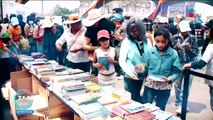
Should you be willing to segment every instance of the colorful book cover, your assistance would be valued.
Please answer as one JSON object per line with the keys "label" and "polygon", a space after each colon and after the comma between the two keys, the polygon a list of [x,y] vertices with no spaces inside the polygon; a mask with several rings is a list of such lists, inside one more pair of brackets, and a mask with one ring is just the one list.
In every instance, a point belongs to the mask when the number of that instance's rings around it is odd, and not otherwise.
{"label": "colorful book cover", "polygon": [[131,114],[131,113],[127,111],[122,108],[121,109],[121,105],[117,105],[112,107],[112,111],[111,112],[116,115],[122,117],[120,118],[125,118],[123,117],[129,114]]}
{"label": "colorful book cover", "polygon": [[134,113],[139,112],[144,110],[145,108],[143,105],[143,104],[136,102],[132,102],[128,104],[121,105],[121,109],[122,108],[127,111],[131,113]]}
{"label": "colorful book cover", "polygon": [[125,120],[151,120],[156,117],[155,116],[155,115],[148,112],[148,111],[145,111],[137,113],[133,114],[130,114],[125,117]]}
{"label": "colorful book cover", "polygon": [[165,111],[159,110],[157,110],[150,113],[157,115],[156,116],[155,118],[159,120],[166,120],[172,116],[172,113],[170,113]]}
{"label": "colorful book cover", "polygon": [[98,62],[103,64],[103,68],[102,66],[101,70],[109,70],[109,65],[108,58],[106,57],[99,57]]}

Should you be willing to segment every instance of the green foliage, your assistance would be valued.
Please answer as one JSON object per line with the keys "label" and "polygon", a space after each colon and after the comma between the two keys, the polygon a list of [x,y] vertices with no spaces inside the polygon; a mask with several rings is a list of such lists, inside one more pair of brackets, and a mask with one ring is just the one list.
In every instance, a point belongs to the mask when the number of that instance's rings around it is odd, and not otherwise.
{"label": "green foliage", "polygon": [[53,9],[53,15],[60,16],[66,16],[71,14],[73,12],[67,8],[64,8],[58,5],[56,5]]}

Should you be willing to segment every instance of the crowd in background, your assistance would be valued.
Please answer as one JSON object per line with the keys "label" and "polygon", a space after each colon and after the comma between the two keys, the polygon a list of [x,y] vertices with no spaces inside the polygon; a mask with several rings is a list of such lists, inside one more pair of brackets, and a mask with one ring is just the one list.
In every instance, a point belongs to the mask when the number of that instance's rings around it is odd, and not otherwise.
{"label": "crowd in background", "polygon": [[[11,14],[9,18],[4,18],[0,26],[0,49],[1,69],[0,73],[1,85],[7,80],[9,80],[9,72],[15,71],[18,57],[21,54],[31,55],[31,53],[36,52],[43,53],[48,60],[55,60],[61,65],[67,66],[74,69],[78,68],[96,75],[100,84],[105,85],[111,85],[115,86],[115,82],[116,76],[123,77],[125,85],[124,88],[131,93],[131,98],[136,101],[143,103],[147,102],[152,103],[155,98],[156,104],[160,109],[165,110],[166,105],[169,98],[173,82],[175,89],[175,106],[180,114],[182,102],[183,79],[185,75],[181,72],[181,68],[191,67],[196,66],[194,62],[198,57],[200,51],[203,55],[200,68],[211,63],[208,74],[212,75],[213,68],[212,65],[212,58],[213,54],[211,49],[212,44],[212,30],[213,25],[212,20],[206,25],[200,20],[188,21],[183,17],[169,18],[165,19],[161,18],[157,21],[146,18],[141,19],[130,15],[123,15],[123,8],[113,8],[113,14],[108,18],[104,17],[99,9],[93,9],[89,11],[87,18],[80,19],[79,14],[72,14],[66,17],[62,26],[54,22],[52,17],[44,19],[42,24],[39,16],[38,18],[35,14],[28,15],[24,23],[22,15]],[[211,107],[213,111],[213,94],[212,85],[210,85]],[[165,82],[155,80],[156,75]],[[143,87],[144,91],[143,96],[139,93]],[[211,31],[208,35],[211,37],[206,37],[206,31]],[[191,75],[189,89],[193,80]],[[207,48],[208,53],[204,52]],[[198,50],[201,46],[201,51]],[[192,65],[187,65],[192,62]]]}

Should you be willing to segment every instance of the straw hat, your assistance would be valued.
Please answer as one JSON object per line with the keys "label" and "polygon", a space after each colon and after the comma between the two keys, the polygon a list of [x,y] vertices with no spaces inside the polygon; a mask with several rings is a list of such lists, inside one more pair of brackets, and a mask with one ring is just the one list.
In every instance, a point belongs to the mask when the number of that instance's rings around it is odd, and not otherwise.
{"label": "straw hat", "polygon": [[73,14],[69,15],[67,20],[62,23],[66,24],[73,24],[78,22],[81,21],[80,16],[77,14]]}

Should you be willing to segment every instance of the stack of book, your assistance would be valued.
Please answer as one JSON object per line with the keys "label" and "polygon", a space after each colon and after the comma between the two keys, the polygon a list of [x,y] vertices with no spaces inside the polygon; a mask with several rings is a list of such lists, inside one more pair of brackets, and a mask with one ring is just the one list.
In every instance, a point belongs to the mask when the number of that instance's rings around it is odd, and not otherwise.
{"label": "stack of book", "polygon": [[37,71],[37,74],[42,76],[45,75],[55,75],[55,70],[53,68],[49,67],[40,67],[42,68],[37,68],[36,73]]}
{"label": "stack of book", "polygon": [[102,97],[98,99],[98,102],[102,105],[107,105],[112,104],[117,102],[119,101],[111,96],[100,96]]}
{"label": "stack of book", "polygon": [[52,67],[55,71],[56,72],[61,72],[66,70],[66,67],[61,65],[57,65]]}
{"label": "stack of book", "polygon": [[34,61],[34,58],[30,56],[23,55],[19,55],[19,62],[22,63],[29,61]]}
{"label": "stack of book", "polygon": [[145,103],[147,104],[143,104],[144,107],[146,111],[151,112],[156,111],[154,110],[159,110],[160,108],[150,103]]}
{"label": "stack of book", "polygon": [[89,103],[91,104],[87,104],[79,105],[79,110],[82,111],[83,115],[81,116],[86,119],[89,119],[96,118],[109,116],[107,115],[109,114],[107,109],[98,103]]}
{"label": "stack of book", "polygon": [[65,91],[66,92],[68,93],[77,91],[81,90],[85,90],[86,88],[84,84],[85,83],[79,82],[74,81],[72,84],[67,85],[63,85],[63,87],[62,87]]}
{"label": "stack of book", "polygon": [[155,110],[157,111],[150,112],[155,115],[156,115],[155,118],[155,119],[160,120],[168,120],[171,116],[172,118],[172,113],[170,113],[165,111],[159,110]]}
{"label": "stack of book", "polygon": [[130,114],[126,116],[125,115],[125,120],[151,120],[156,117],[154,116],[156,115],[149,113],[151,112],[145,111],[141,111],[143,112],[139,112],[134,114]]}
{"label": "stack of book", "polygon": [[113,114],[122,118],[124,118],[126,115],[131,114],[131,113],[127,111],[122,108],[121,109],[121,105],[115,105],[117,106],[113,106],[111,111],[112,113]]}
{"label": "stack of book", "polygon": [[79,73],[81,74],[77,74],[71,75],[74,80],[87,81],[89,81],[90,75],[86,73]]}
{"label": "stack of book", "polygon": [[68,71],[70,74],[75,74],[84,73],[84,71],[79,69],[73,69],[69,68]]}
{"label": "stack of book", "polygon": [[74,81],[74,80],[71,75],[59,75],[61,76],[56,76],[52,77],[51,81],[52,81],[54,85],[60,82]]}
{"label": "stack of book", "polygon": [[133,102],[131,102],[127,104],[121,104],[114,106],[113,107],[111,112],[116,115],[126,120],[150,120],[156,117],[156,115],[148,111],[146,111],[147,107],[148,106],[137,102],[131,101]]}
{"label": "stack of book", "polygon": [[70,97],[72,101],[73,101],[79,105],[83,104],[87,104],[97,102],[98,98],[100,98],[100,94],[98,93],[84,93],[86,94],[81,94],[72,96]]}
{"label": "stack of book", "polygon": [[143,104],[136,102],[133,101],[131,102],[130,103],[121,105],[121,109],[122,108],[130,113],[135,113],[145,110],[145,108]]}
{"label": "stack of book", "polygon": [[[61,90],[62,96],[68,100],[71,100],[71,97],[77,95],[86,93],[86,89],[85,84],[80,81],[71,81],[67,82],[61,83],[63,85],[59,85],[61,84],[59,83],[56,85],[60,88],[58,89]],[[61,88],[59,87],[61,86]]]}
{"label": "stack of book", "polygon": [[30,54],[32,55],[31,56],[36,59],[39,58],[44,58],[46,56],[42,53],[38,52],[34,52]]}

